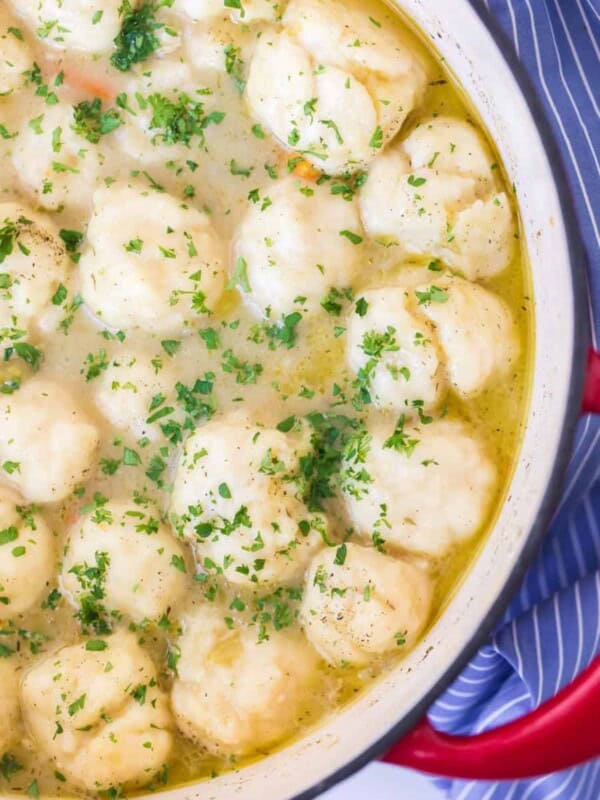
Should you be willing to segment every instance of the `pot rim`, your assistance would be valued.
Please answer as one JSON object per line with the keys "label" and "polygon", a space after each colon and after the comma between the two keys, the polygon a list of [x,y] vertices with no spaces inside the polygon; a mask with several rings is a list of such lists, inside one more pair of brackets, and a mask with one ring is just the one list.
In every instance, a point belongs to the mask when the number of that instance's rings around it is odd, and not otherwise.
{"label": "pot rim", "polygon": [[586,357],[590,339],[590,327],[586,270],[586,254],[574,208],[574,199],[558,143],[545,108],[536,88],[514,50],[513,43],[487,8],[478,0],[467,0],[468,4],[488,31],[509,68],[534,119],[559,197],[568,248],[575,320],[569,389],[563,420],[559,448],[545,492],[541,500],[536,520],[528,535],[519,559],[489,612],[482,619],[475,634],[465,644],[461,653],[420,701],[372,745],[325,779],[296,795],[290,800],[311,800],[355,774],[369,763],[379,758],[416,725],[439,696],[451,685],[474,655],[487,640],[521,585],[525,575],[538,551],[556,508],[567,468],[571,458],[577,426],[581,413],[585,374]]}

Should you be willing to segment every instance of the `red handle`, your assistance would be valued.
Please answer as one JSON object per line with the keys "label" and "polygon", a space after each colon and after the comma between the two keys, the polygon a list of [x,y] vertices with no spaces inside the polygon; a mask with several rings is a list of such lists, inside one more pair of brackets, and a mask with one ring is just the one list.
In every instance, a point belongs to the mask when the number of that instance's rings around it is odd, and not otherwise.
{"label": "red handle", "polygon": [[[423,772],[457,778],[479,780],[513,780],[532,777],[561,770],[600,756],[600,656],[587,670],[555,697],[524,717],[494,730],[470,737],[449,735],[437,732],[426,718],[386,754],[383,760],[389,763],[415,768]],[[600,413],[600,353],[590,348],[582,409],[584,413]]]}
{"label": "red handle", "polygon": [[524,717],[495,730],[471,737],[453,736],[437,732],[426,718],[386,754],[383,760],[388,763],[410,767],[428,773],[464,779],[485,780],[516,780],[561,770],[600,756],[600,656],[578,678],[555,697]]}
{"label": "red handle", "polygon": [[583,413],[591,413],[600,414],[600,353],[591,348],[589,349],[588,362],[584,392],[583,405]]}

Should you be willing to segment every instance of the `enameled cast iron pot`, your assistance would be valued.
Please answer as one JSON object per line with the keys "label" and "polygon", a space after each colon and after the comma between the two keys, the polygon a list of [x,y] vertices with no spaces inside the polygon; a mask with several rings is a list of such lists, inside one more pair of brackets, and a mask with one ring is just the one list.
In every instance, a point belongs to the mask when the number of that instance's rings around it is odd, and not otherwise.
{"label": "enameled cast iron pot", "polygon": [[507,56],[511,47],[494,33],[477,0],[395,0],[433,42],[474,103],[496,143],[517,193],[533,278],[536,324],[533,386],[526,434],[507,500],[483,550],[444,614],[416,649],[391,674],[309,736],[265,760],[212,781],[167,792],[164,800],[309,800],[377,757],[434,773],[463,777],[495,779],[526,777],[554,771],[600,755],[600,658],[572,685],[536,712],[496,731],[468,739],[437,735],[423,717],[428,707],[458,674],[504,612],[537,550],[558,499],[580,413],[600,413],[600,355],[589,349],[588,308],[583,257],[572,215],[568,186],[560,167],[558,150],[534,94],[516,61]]}

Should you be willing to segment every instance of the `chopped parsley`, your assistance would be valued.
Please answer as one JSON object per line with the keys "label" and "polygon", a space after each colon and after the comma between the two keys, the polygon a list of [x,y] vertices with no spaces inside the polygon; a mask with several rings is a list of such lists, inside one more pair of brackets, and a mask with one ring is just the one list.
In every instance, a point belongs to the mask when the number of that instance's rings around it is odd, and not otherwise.
{"label": "chopped parsley", "polygon": [[321,302],[321,306],[326,312],[332,316],[337,317],[341,316],[343,309],[343,305],[345,301],[351,302],[353,299],[353,292],[349,288],[340,290],[336,288],[332,288]]}
{"label": "chopped parsley", "polygon": [[92,639],[87,641],[85,647],[86,651],[93,652],[101,652],[107,649],[108,645],[106,641],[97,639]]}
{"label": "chopped parsley", "polygon": [[87,383],[100,376],[100,374],[108,368],[109,363],[106,351],[104,349],[100,349],[96,354],[92,353],[88,353],[85,360],[83,368],[81,372],[85,377]]}
{"label": "chopped parsley", "polygon": [[205,131],[208,126],[220,124],[226,116],[224,112],[214,111],[206,115],[204,105],[200,100],[195,100],[184,92],[180,92],[175,102],[158,93],[154,93],[147,98],[153,113],[150,123],[150,129],[161,131],[152,137],[155,143],[160,141],[167,145],[183,144],[189,147],[193,137],[198,137],[201,146],[205,145]]}
{"label": "chopped parsley", "polygon": [[110,633],[112,628],[108,619],[109,615],[102,602],[106,596],[104,587],[107,569],[110,563],[110,559],[107,553],[95,552],[95,564],[77,564],[70,569],[69,573],[75,575],[80,587],[81,593],[78,598],[79,609],[75,616],[79,621],[84,634],[91,631],[102,636]]}
{"label": "chopped parsley", "polygon": [[353,388],[358,391],[352,401],[354,407],[358,410],[371,403],[370,385],[374,374],[385,352],[398,352],[400,348],[395,336],[396,330],[389,325],[383,333],[373,330],[365,333],[360,347],[368,358],[365,364],[358,371],[356,379],[353,383]]}
{"label": "chopped parsley", "polygon": [[369,146],[375,149],[380,149],[383,145],[383,131],[381,127],[377,126],[372,136],[370,141]]}
{"label": "chopped parsley", "polygon": [[18,241],[23,229],[32,225],[32,221],[21,216],[15,221],[6,218],[2,227],[0,227],[0,264],[2,264],[8,256],[12,254],[15,244],[25,255],[29,254],[26,247]]}
{"label": "chopped parsley", "polygon": [[302,319],[302,315],[298,312],[294,312],[283,316],[281,322],[271,325],[262,326],[269,343],[269,349],[274,350],[281,346],[291,349],[296,344],[298,332],[297,328]]}
{"label": "chopped parsley", "polygon": [[256,384],[258,377],[263,373],[263,367],[261,363],[252,364],[249,362],[244,362],[237,358],[230,348],[223,353],[221,365],[224,372],[236,374],[236,383],[243,385]]}
{"label": "chopped parsley", "polygon": [[213,328],[207,328],[199,331],[199,335],[205,343],[207,350],[214,350],[218,349],[220,342],[218,331]]}
{"label": "chopped parsley", "polygon": [[43,352],[36,347],[26,342],[15,342],[4,350],[4,361],[9,361],[14,355],[32,367],[34,372],[39,371],[43,358]]}
{"label": "chopped parsley", "polygon": [[162,340],[161,345],[164,351],[171,357],[175,356],[181,346],[181,341],[177,340]]}
{"label": "chopped parsley", "polygon": [[342,230],[339,235],[346,238],[354,245],[358,245],[362,243],[364,239],[360,235],[348,230]]}
{"label": "chopped parsley", "polygon": [[124,446],[123,457],[123,464],[126,466],[138,466],[142,463],[141,458],[138,453],[134,450]]}
{"label": "chopped parsley", "polygon": [[93,144],[97,144],[103,136],[109,134],[118,128],[123,123],[119,112],[115,109],[102,110],[102,99],[96,98],[92,101],[82,101],[74,107],[74,123],[71,128],[77,134]]}
{"label": "chopped parsley", "polygon": [[311,441],[311,452],[300,457],[296,480],[300,487],[303,498],[310,511],[324,511],[324,501],[336,497],[340,488],[344,488],[346,483],[350,480],[368,484],[371,479],[363,468],[357,466],[364,462],[370,441],[370,437],[361,421],[342,415],[323,414],[319,412],[313,412],[306,417],[312,428]]}
{"label": "chopped parsley", "polygon": [[241,57],[241,49],[230,43],[224,47],[226,73],[230,75],[236,88],[241,95],[244,91],[246,84],[244,77],[244,63]]}
{"label": "chopped parsley", "polygon": [[119,12],[122,19],[121,28],[115,40],[115,50],[111,57],[111,64],[117,69],[124,72],[130,69],[133,64],[146,60],[150,56],[161,46],[156,34],[164,26],[156,21],[155,15],[159,4],[147,0],[138,8],[134,8],[128,0],[123,0]]}
{"label": "chopped parsley", "polygon": [[368,175],[366,172],[360,171],[354,174],[345,174],[339,179],[333,180],[331,184],[331,193],[334,195],[341,195],[344,200],[351,201],[359,189],[367,183]]}
{"label": "chopped parsley", "polygon": [[365,316],[368,310],[369,305],[367,301],[363,298],[359,298],[356,302],[355,307],[355,311],[358,316],[363,317]]}
{"label": "chopped parsley", "polygon": [[66,299],[68,293],[65,286],[61,282],[56,290],[51,299],[52,304],[56,306],[61,306]]}
{"label": "chopped parsley", "polygon": [[237,258],[234,271],[227,285],[228,290],[234,289],[238,286],[246,293],[251,293],[251,287],[248,279],[247,270],[247,261],[241,256]]}
{"label": "chopped parsley", "polygon": [[65,245],[67,252],[74,253],[79,249],[84,237],[83,233],[75,230],[61,229],[59,235]]}
{"label": "chopped parsley", "polygon": [[393,449],[405,456],[410,457],[419,443],[418,439],[411,438],[405,431],[405,415],[400,415],[393,433],[384,443],[384,448],[389,449]]}
{"label": "chopped parsley", "polygon": [[234,157],[230,162],[230,170],[231,174],[235,176],[250,177],[254,167],[245,167],[238,164]]}
{"label": "chopped parsley", "polygon": [[344,565],[346,559],[347,553],[347,545],[344,543],[337,548],[335,557],[333,562],[337,565],[340,566]]}
{"label": "chopped parsley", "polygon": [[420,305],[433,302],[436,303],[446,303],[450,297],[447,292],[439,287],[433,285],[424,291],[415,290],[415,294],[418,300]]}
{"label": "chopped parsley", "polygon": [[329,129],[333,131],[335,135],[337,143],[340,145],[344,145],[344,140],[336,123],[332,120],[320,120],[320,123],[325,126]]}
{"label": "chopped parsley", "polygon": [[9,753],[5,753],[0,760],[0,773],[5,780],[9,780],[16,773],[22,770],[23,766],[18,762],[16,758]]}

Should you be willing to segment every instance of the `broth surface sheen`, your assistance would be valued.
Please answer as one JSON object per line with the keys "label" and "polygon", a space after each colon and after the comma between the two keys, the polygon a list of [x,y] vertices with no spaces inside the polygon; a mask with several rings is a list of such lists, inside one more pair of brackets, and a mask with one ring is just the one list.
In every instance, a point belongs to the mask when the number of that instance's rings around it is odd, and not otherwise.
{"label": "broth surface sheen", "polygon": [[0,732],[0,794],[114,798],[208,779],[261,758],[324,721],[397,664],[437,619],[486,538],[508,490],[525,422],[534,329],[529,279],[514,192],[475,112],[433,48],[409,22],[378,0],[124,1],[0,0]]}

